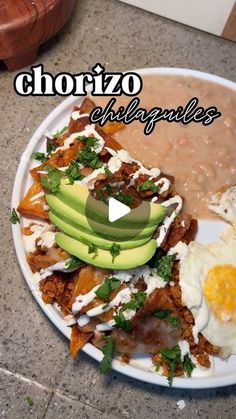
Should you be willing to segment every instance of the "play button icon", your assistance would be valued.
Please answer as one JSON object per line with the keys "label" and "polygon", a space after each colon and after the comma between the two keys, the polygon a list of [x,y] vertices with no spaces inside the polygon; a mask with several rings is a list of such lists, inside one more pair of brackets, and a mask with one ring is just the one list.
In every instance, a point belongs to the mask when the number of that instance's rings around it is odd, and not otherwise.
{"label": "play button icon", "polygon": [[128,214],[131,210],[128,206],[122,203],[114,198],[109,198],[109,202],[108,203],[109,207],[108,212],[108,216],[109,222],[113,223],[114,222]]}
{"label": "play button icon", "polygon": [[[144,232],[149,222],[150,212],[150,202],[146,201],[133,208],[130,207],[117,199],[115,195],[107,197],[106,201],[99,200],[94,197],[92,193],[89,193],[85,207],[85,215],[89,224],[90,228],[95,235],[105,239],[104,245],[108,246],[108,241],[116,242],[135,239],[137,237],[143,232],[144,237],[152,234],[151,227]],[[104,247],[105,250],[108,247]]]}

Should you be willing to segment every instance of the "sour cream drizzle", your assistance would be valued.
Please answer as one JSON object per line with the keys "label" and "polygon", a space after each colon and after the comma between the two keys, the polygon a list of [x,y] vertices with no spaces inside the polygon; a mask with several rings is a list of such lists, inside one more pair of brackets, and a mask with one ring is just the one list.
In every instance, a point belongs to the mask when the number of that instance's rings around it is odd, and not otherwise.
{"label": "sour cream drizzle", "polygon": [[[147,297],[157,288],[162,288],[166,286],[166,282],[156,274],[156,270],[144,265],[143,267],[127,270],[114,271],[112,275],[122,283],[129,283],[129,287],[125,288],[118,292],[114,299],[107,304],[101,304],[87,311],[85,317],[80,316],[78,323],[81,327],[89,322],[89,318],[98,316],[111,309],[127,303],[132,299],[134,294],[139,291],[135,287],[135,283],[142,277],[147,286],[146,293]],[[89,293],[77,296],[75,302],[72,307],[73,314],[78,314],[81,308],[92,302],[96,297],[96,292],[100,285],[98,285],[92,289]],[[115,323],[114,320],[110,320],[110,321],[97,325],[96,329],[101,331],[110,330],[114,327]],[[125,319],[129,320],[134,316],[136,311],[128,309],[123,311]]]}
{"label": "sour cream drizzle", "polygon": [[98,141],[94,150],[97,153],[101,152],[102,148],[103,149],[105,142],[102,136],[99,135],[95,128],[95,124],[91,124],[93,125],[87,125],[84,130],[76,133],[71,134],[64,142],[63,146],[56,149],[55,152],[68,149],[70,146],[74,141],[76,139],[81,136],[85,136],[88,137],[92,135],[97,139],[98,139]]}
{"label": "sour cream drizzle", "polygon": [[45,194],[44,191],[42,191],[38,193],[37,194],[30,198],[30,202],[33,202],[43,197],[44,197]]}
{"label": "sour cream drizzle", "polygon": [[183,204],[183,200],[180,196],[176,195],[177,196],[172,197],[166,201],[162,202],[162,206],[168,207],[173,204],[177,204],[177,207],[173,211],[170,216],[167,216],[164,220],[162,224],[158,229],[159,235],[156,241],[157,241],[157,246],[160,247],[164,240],[169,228],[181,209]]}
{"label": "sour cream drizzle", "polygon": [[42,279],[48,278],[47,277],[52,275],[54,271],[63,271],[67,269],[66,261],[62,260],[64,261],[57,262],[56,264],[52,265],[47,268],[43,269],[41,269],[40,274]]}

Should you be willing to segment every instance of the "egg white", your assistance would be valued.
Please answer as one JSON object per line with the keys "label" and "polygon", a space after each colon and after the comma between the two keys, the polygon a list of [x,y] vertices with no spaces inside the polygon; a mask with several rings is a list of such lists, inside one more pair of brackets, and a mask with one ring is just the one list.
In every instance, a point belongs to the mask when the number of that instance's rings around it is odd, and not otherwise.
{"label": "egg white", "polygon": [[208,271],[216,265],[229,264],[236,267],[236,243],[215,243],[203,245],[192,241],[189,246],[189,252],[180,263],[180,285],[182,292],[182,300],[192,313],[195,321],[193,329],[193,334],[196,344],[198,341],[198,334],[201,332],[204,337],[212,344],[220,347],[222,351],[222,355],[227,356],[230,354],[236,354],[236,324],[227,319],[218,320],[211,310],[203,291],[203,286],[208,274]]}

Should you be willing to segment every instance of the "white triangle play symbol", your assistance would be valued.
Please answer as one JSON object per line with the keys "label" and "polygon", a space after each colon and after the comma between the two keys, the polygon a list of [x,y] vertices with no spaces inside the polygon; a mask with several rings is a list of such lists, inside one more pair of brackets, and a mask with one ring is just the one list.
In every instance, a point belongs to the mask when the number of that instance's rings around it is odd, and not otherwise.
{"label": "white triangle play symbol", "polygon": [[131,209],[127,206],[119,201],[113,198],[110,198],[109,200],[109,204],[108,217],[110,222],[113,222],[121,218],[129,213],[130,213]]}

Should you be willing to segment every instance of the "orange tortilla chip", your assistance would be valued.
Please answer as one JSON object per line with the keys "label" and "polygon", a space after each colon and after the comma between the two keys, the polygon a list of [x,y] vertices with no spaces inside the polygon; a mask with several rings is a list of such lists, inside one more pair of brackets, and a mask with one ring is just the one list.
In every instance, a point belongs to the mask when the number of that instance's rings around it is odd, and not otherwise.
{"label": "orange tortilla chip", "polygon": [[107,121],[103,127],[102,128],[103,132],[105,132],[107,134],[113,134],[119,131],[125,127],[125,124],[121,122],[115,122],[117,121],[110,122],[112,121]]}
{"label": "orange tortilla chip", "polygon": [[46,202],[44,197],[40,197],[34,200],[31,200],[32,198],[44,190],[42,186],[39,182],[35,182],[30,188],[26,195],[20,203],[20,204],[17,209],[17,210],[20,214],[25,216],[34,217],[46,220],[49,220],[48,212],[43,209],[43,206]]}
{"label": "orange tortilla chip", "polygon": [[75,358],[81,349],[90,339],[93,335],[93,333],[84,333],[80,331],[76,325],[74,325],[73,327],[72,325],[72,330],[70,344],[70,353],[73,358]]}

